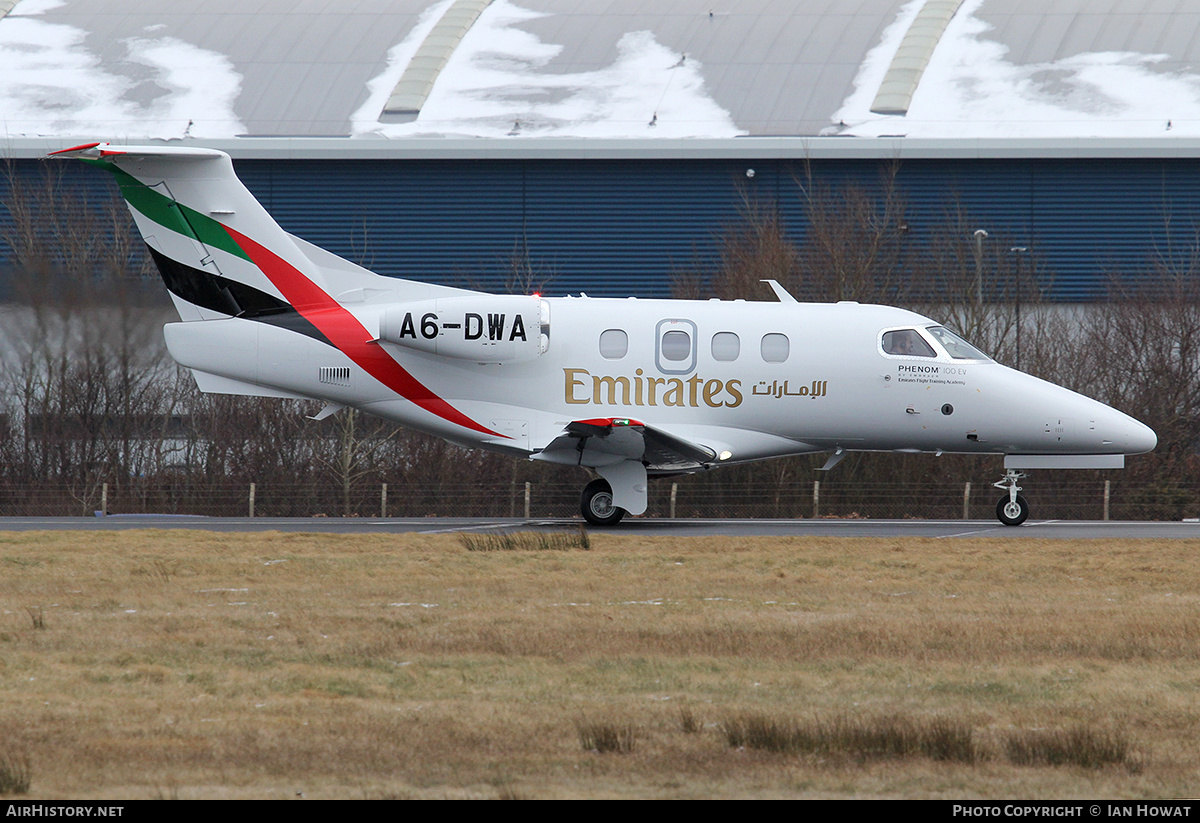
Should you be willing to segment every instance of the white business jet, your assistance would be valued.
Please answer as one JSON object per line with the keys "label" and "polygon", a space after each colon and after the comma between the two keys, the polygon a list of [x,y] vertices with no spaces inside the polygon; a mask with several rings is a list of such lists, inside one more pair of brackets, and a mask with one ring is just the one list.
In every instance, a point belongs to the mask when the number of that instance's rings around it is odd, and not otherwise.
{"label": "white business jet", "polygon": [[772,280],[778,302],[645,300],[488,294],[377,275],[283,231],[238,179],[228,154],[210,149],[89,144],[53,153],[78,158],[113,172],[181,318],[163,329],[169,351],[205,392],[324,401],[318,420],[349,406],[466,446],[486,448],[529,459],[587,467],[599,475],[582,492],[581,513],[592,525],[607,526],[647,510],[647,478],[692,473],[732,464],[806,453],[831,452],[825,470],[853,451],[1003,454],[1005,470],[996,514],[1002,523],[1019,526],[1030,513],[1018,482],[1030,468],[1123,468],[1125,455],[1149,452],[1157,443],[1153,430],[1111,407],[997,363],[937,322],[912,312],[878,305],[799,303]]}

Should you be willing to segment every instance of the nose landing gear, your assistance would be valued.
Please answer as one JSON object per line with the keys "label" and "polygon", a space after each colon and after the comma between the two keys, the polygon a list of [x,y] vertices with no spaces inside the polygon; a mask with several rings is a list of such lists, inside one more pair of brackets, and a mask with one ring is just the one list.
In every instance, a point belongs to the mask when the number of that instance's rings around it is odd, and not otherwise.
{"label": "nose landing gear", "polygon": [[992,484],[997,488],[1004,490],[1008,493],[998,501],[996,509],[997,518],[1003,524],[1009,526],[1018,526],[1025,522],[1029,515],[1029,505],[1023,497],[1017,494],[1022,489],[1017,483],[1025,474],[1015,469],[1007,469],[1003,480]]}

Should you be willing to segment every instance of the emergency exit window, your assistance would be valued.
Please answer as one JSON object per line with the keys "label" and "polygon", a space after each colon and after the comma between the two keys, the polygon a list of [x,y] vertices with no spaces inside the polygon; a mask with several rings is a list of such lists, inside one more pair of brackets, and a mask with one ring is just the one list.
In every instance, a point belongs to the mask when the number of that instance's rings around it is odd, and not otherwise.
{"label": "emergency exit window", "polygon": [[692,348],[690,335],[686,331],[672,330],[663,334],[661,342],[661,352],[664,359],[675,362],[687,360],[691,356]]}
{"label": "emergency exit window", "polygon": [[655,364],[659,371],[665,374],[686,374],[695,370],[697,355],[697,327],[693,321],[681,318],[670,318],[659,321],[656,327],[656,339]]}

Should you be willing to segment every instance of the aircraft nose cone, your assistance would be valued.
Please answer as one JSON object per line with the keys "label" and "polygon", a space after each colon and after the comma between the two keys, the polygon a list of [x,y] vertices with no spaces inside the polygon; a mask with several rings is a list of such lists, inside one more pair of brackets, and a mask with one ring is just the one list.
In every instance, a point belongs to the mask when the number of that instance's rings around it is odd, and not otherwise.
{"label": "aircraft nose cone", "polygon": [[1146,453],[1152,451],[1157,446],[1157,435],[1152,429],[1134,418],[1115,410],[1110,410],[1106,425],[1102,424],[1101,428],[1108,433],[1109,442],[1121,452],[1129,455]]}
{"label": "aircraft nose cone", "polygon": [[1095,433],[1100,435],[1099,445],[1106,451],[1131,455],[1151,452],[1157,445],[1157,436],[1153,429],[1121,411],[1109,407],[1105,407],[1096,413],[1094,419]]}
{"label": "aircraft nose cone", "polygon": [[1126,441],[1126,454],[1140,454],[1152,451],[1157,446],[1157,435],[1151,428],[1135,420],[1131,420]]}

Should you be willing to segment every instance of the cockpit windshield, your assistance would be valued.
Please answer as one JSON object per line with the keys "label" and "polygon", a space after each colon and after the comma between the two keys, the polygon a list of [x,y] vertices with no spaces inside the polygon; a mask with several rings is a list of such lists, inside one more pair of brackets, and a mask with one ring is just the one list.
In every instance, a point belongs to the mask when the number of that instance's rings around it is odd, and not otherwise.
{"label": "cockpit windshield", "polygon": [[937,357],[936,353],[926,340],[914,329],[903,329],[885,332],[882,336],[882,346],[885,354],[915,357]]}
{"label": "cockpit windshield", "polygon": [[942,326],[932,326],[924,329],[929,333],[944,347],[949,355],[955,359],[980,360],[991,360],[988,356],[962,338]]}

